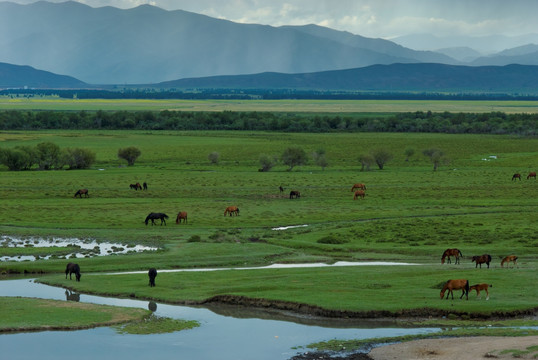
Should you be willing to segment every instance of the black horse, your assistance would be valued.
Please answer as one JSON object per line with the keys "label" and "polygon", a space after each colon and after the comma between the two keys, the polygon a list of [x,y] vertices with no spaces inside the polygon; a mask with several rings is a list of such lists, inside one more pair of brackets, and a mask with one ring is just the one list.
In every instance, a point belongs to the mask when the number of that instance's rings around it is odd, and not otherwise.
{"label": "black horse", "polygon": [[157,270],[154,268],[150,268],[148,272],[149,280],[149,286],[151,287],[155,287],[155,279],[157,275]]}
{"label": "black horse", "polygon": [[162,224],[166,225],[166,220],[164,220],[169,218],[169,216],[163,213],[151,213],[146,217],[145,222],[145,224],[148,225],[148,221],[151,220],[152,225],[156,225],[155,222],[156,219],[160,219],[161,221],[161,227],[162,225]]}
{"label": "black horse", "polygon": [[147,190],[148,188],[147,189],[147,184],[145,181],[143,184],[143,190]]}
{"label": "black horse", "polygon": [[300,198],[300,192],[298,191],[292,190],[290,193],[289,197],[290,199],[297,198],[295,199]]}
{"label": "black horse", "polygon": [[81,276],[80,269],[79,265],[74,263],[68,263],[65,272],[66,276],[66,280],[67,278],[68,273],[71,280],[72,278],[71,276],[74,272],[76,276],[76,281],[80,281]]}

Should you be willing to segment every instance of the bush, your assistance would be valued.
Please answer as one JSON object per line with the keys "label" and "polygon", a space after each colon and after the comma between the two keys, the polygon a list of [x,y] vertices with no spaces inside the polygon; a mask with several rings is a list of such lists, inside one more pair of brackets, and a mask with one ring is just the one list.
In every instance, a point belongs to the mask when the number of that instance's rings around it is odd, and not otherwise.
{"label": "bush", "polygon": [[133,146],[125,148],[120,148],[118,151],[118,158],[124,159],[128,162],[128,166],[133,166],[137,158],[141,155],[141,151],[137,148]]}

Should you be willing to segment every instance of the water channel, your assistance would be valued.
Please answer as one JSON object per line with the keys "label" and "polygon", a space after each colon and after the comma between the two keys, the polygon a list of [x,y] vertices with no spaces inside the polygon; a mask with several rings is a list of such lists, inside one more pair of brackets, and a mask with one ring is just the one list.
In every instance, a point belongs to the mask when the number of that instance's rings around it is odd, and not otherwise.
{"label": "water channel", "polygon": [[[128,360],[145,359],[234,360],[284,360],[309,350],[301,347],[317,341],[336,339],[357,339],[427,333],[438,331],[438,328],[399,328],[390,323],[375,321],[339,320],[312,318],[290,314],[272,312],[228,306],[219,306],[208,308],[170,305],[158,303],[155,314],[159,316],[199,321],[201,326],[194,329],[166,334],[144,335],[129,335],[117,333],[113,328],[105,327],[86,330],[68,331],[48,331],[0,335],[0,358],[13,360],[24,359],[56,360],[61,359],[101,359]],[[67,301],[68,294],[65,289],[38,284],[32,279],[0,280],[0,296],[13,296],[52,299]],[[80,294],[77,300],[84,302],[129,307],[147,308],[155,306],[145,301],[110,298]]]}

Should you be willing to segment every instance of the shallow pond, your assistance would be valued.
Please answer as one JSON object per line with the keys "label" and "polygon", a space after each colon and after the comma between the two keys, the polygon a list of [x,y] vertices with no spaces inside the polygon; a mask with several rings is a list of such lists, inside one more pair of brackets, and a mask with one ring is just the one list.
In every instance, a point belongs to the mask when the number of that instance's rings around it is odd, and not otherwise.
{"label": "shallow pond", "polygon": [[[66,259],[73,258],[78,258],[100,256],[104,256],[114,254],[125,254],[134,252],[151,251],[157,250],[157,248],[140,245],[126,245],[117,243],[103,242],[98,242],[93,239],[65,238],[43,238],[37,237],[23,238],[19,238],[3,235],[0,238],[0,247],[8,247],[13,248],[22,247],[41,248],[60,247],[74,250],[70,253],[57,257]],[[0,257],[0,261],[35,261],[36,257],[32,255],[21,255],[19,256],[4,256]],[[48,259],[52,256],[50,255],[40,257],[40,259]]]}
{"label": "shallow pond", "polygon": [[[293,349],[318,341],[334,339],[351,339],[370,338],[436,332],[438,328],[397,328],[389,323],[377,322],[330,320],[277,312],[262,311],[231,306],[218,306],[207,308],[157,304],[156,315],[174,318],[199,321],[201,326],[194,329],[167,334],[145,335],[132,335],[118,334],[114,329],[106,327],[87,330],[69,331],[53,331],[0,335],[0,346],[2,358],[9,359],[97,359],[172,359],[235,360],[270,360],[287,359],[308,349]],[[80,294],[74,295],[64,289],[38,284],[29,279],[0,281],[0,296],[17,296],[67,300],[68,295],[84,302],[131,307],[150,308],[152,304],[145,301],[110,298]]]}

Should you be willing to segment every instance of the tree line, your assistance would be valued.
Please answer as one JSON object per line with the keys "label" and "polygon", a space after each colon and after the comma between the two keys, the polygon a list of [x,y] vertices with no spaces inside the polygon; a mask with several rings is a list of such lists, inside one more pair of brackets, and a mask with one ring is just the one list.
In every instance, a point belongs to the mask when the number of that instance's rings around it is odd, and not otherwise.
{"label": "tree line", "polygon": [[140,130],[228,130],[298,132],[413,132],[438,133],[509,134],[527,136],[535,136],[538,132],[538,114],[523,113],[515,114],[508,114],[501,112],[479,113],[458,113],[444,112],[438,113],[418,111],[392,114],[367,116],[360,114],[327,114],[319,115],[300,113],[256,112],[235,112],[231,111],[215,112],[163,111],[158,112],[146,111],[60,111],[30,111],[8,110],[0,112],[0,130],[81,129]]}

